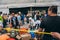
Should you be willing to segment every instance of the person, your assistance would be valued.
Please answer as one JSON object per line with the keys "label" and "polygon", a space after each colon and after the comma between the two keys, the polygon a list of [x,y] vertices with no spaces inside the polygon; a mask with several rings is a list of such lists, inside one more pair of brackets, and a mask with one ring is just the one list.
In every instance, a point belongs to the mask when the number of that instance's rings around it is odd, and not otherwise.
{"label": "person", "polygon": [[16,20],[16,25],[17,27],[15,28],[20,28],[20,24],[21,18],[20,14],[16,13],[18,14],[15,14]]}
{"label": "person", "polygon": [[24,24],[24,20],[25,16],[26,15],[22,14],[21,17],[22,24]]}
{"label": "person", "polygon": [[8,23],[11,24],[11,22],[12,14],[9,14],[8,17]]}
{"label": "person", "polygon": [[35,17],[35,21],[40,19],[40,15],[39,12],[36,12],[34,19]]}
{"label": "person", "polygon": [[21,17],[19,13],[17,14],[18,26],[20,25]]}
{"label": "person", "polygon": [[8,40],[10,37],[6,34],[2,34],[4,35],[0,35],[0,40]]}
{"label": "person", "polygon": [[13,12],[12,15],[12,16],[10,21],[13,27],[13,28],[17,28],[17,23],[18,25],[17,20],[17,18]]}
{"label": "person", "polygon": [[34,21],[30,16],[29,20],[30,30],[35,30],[35,22]]}
{"label": "person", "polygon": [[3,24],[0,24],[0,35],[7,33],[7,31],[3,29]]}
{"label": "person", "polygon": [[27,23],[29,23],[29,16],[30,18],[29,13],[27,13],[26,17],[27,19]]}
{"label": "person", "polygon": [[7,14],[3,14],[3,27],[6,28],[8,21]]}
{"label": "person", "polygon": [[41,18],[47,17],[47,14],[45,10],[43,10],[41,16]]}
{"label": "person", "polygon": [[16,40],[20,40],[21,37],[20,36],[19,32],[14,30],[11,30],[10,32],[10,36],[9,34],[10,38],[12,38]]}
{"label": "person", "polygon": [[3,18],[0,13],[0,24],[3,24]]}
{"label": "person", "polygon": [[37,19],[35,23],[36,29],[38,29],[41,23],[41,19],[38,19],[38,21]]}
{"label": "person", "polygon": [[3,24],[3,17],[1,15],[3,14],[0,14],[0,20]]}
{"label": "person", "polygon": [[[43,32],[50,32],[48,33],[52,32],[56,32],[60,33],[60,17],[58,16],[57,15],[57,6],[52,6],[48,8],[48,16],[43,19],[41,23],[39,31],[40,30],[41,32],[44,28],[46,30]],[[42,40],[57,40],[59,39],[55,38],[51,35],[45,35],[47,34],[44,35]]]}
{"label": "person", "polygon": [[25,16],[24,20],[24,24],[27,24],[27,18]]}
{"label": "person", "polygon": [[[42,20],[40,19],[38,20],[36,20],[35,24],[36,30],[38,30]],[[40,40],[41,35],[39,34],[35,34],[37,39],[38,40]]]}

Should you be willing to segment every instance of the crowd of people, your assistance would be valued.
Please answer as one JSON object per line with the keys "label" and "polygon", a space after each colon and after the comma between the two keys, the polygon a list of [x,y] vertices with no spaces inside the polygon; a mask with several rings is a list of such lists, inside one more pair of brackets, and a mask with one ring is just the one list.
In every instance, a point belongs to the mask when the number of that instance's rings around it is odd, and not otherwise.
{"label": "crowd of people", "polygon": [[[46,12],[44,10],[42,15],[41,16],[39,12],[35,12],[35,14],[34,15],[29,13],[25,14],[27,15],[21,13],[21,12],[16,13],[12,12],[13,13],[6,15],[8,14],[2,14],[4,13],[0,14],[0,24],[1,28],[0,29],[2,30],[4,31],[3,32],[4,34],[8,32],[6,31],[8,31],[10,30],[5,31],[7,30],[4,30],[2,29],[6,28],[10,28],[19,29],[23,26],[27,29],[30,30],[35,30],[39,29],[39,27],[44,16],[45,18],[46,16]],[[12,36],[13,35],[13,36],[17,34],[11,34],[10,36]],[[11,33],[16,32],[12,30]],[[2,31],[1,31],[0,34],[2,34]],[[27,27],[24,26],[25,24]]]}
{"label": "crowd of people", "polygon": [[[21,12],[19,12],[15,14],[13,11],[11,14],[8,15],[7,14],[0,14],[0,35],[3,34],[7,33],[7,31],[2,28],[14,28],[14,29],[20,29],[23,25],[26,25],[28,30],[38,30],[40,33],[42,31],[51,33],[51,35],[46,35],[45,34],[42,36],[40,34],[35,34],[35,36],[33,36],[31,38],[33,38],[32,40],[36,37],[37,38],[37,40],[60,40],[60,34],[59,34],[60,33],[60,17],[59,16],[57,16],[57,6],[52,6],[48,8],[48,16],[45,10],[43,11],[43,14],[40,13],[39,12],[35,12],[35,14],[34,15],[32,14],[31,16],[30,13],[27,13],[26,15],[25,14],[23,14]],[[13,38],[13,37],[17,40],[19,39],[18,36],[20,36],[20,35],[18,31],[16,32],[12,30],[12,31],[10,32],[10,34],[8,34],[10,37]],[[16,39],[16,35],[18,39]],[[34,33],[31,34],[32,35],[33,34],[34,35]],[[14,34],[14,33],[16,33]],[[41,37],[43,37],[41,38]],[[41,15],[40,14],[41,14]],[[21,38],[20,39],[21,39]]]}
{"label": "crowd of people", "polygon": [[0,14],[0,19],[2,20],[0,20],[3,26],[3,28],[5,28],[9,25],[12,25],[13,28],[18,28],[23,25],[26,24],[31,24],[32,21],[32,24],[35,24],[31,26],[36,26],[34,25],[39,24],[40,26],[41,21],[44,16],[46,16],[46,12],[44,10],[44,12],[41,16],[39,12],[35,12],[34,16],[29,13],[25,14],[27,15],[20,13],[22,12],[15,13],[13,12],[10,14],[9,15],[5,14],[1,13],[3,14]]}

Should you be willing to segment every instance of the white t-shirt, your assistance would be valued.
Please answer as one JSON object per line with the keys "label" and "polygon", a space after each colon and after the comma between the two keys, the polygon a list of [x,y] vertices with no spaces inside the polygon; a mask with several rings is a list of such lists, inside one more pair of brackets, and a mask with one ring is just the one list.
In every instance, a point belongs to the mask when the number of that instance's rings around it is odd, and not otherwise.
{"label": "white t-shirt", "polygon": [[31,26],[35,26],[35,23],[33,19],[30,21],[29,22],[29,23]]}
{"label": "white t-shirt", "polygon": [[40,26],[41,22],[40,19],[39,21],[38,19],[35,23],[35,24],[39,24]]}

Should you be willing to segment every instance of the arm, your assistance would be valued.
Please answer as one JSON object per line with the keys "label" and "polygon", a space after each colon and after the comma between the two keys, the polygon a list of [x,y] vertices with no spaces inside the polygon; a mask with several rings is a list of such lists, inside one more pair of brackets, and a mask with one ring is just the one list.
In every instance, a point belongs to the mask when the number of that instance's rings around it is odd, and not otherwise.
{"label": "arm", "polygon": [[60,40],[60,33],[56,32],[51,32],[51,34],[54,38],[58,38]]}
{"label": "arm", "polygon": [[21,36],[19,32],[17,30],[16,35],[17,33],[16,38],[20,40],[21,38]]}
{"label": "arm", "polygon": [[41,28],[37,29],[41,32],[43,31],[43,28]]}
{"label": "arm", "polygon": [[39,29],[40,33],[42,30],[43,32],[46,26],[45,25],[45,23],[43,19],[40,25]]}

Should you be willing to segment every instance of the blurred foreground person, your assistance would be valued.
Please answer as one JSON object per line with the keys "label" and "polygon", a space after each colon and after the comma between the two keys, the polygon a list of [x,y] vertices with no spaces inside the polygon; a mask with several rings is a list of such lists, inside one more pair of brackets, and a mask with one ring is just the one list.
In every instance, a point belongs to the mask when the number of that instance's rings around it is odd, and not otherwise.
{"label": "blurred foreground person", "polygon": [[7,31],[3,29],[3,25],[1,23],[0,25],[0,40],[5,40],[9,39],[9,36],[7,35]]}
{"label": "blurred foreground person", "polygon": [[9,34],[10,38],[8,40],[12,39],[16,40],[20,40],[21,38],[19,32],[14,30],[11,30],[10,32],[10,36]]}
{"label": "blurred foreground person", "polygon": [[10,37],[6,34],[2,34],[4,35],[0,35],[0,40],[8,40]]}
{"label": "blurred foreground person", "polygon": [[[48,8],[48,16],[43,19],[40,26],[40,30],[41,32],[44,28],[45,30],[45,32],[50,32],[48,33],[52,32],[56,32],[60,33],[60,17],[58,16],[57,15],[57,6],[52,6]],[[44,35],[42,40],[57,40],[59,39],[55,38],[51,35],[45,35],[47,34]]]}

